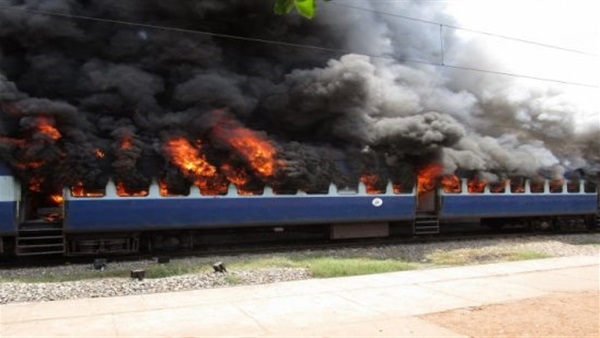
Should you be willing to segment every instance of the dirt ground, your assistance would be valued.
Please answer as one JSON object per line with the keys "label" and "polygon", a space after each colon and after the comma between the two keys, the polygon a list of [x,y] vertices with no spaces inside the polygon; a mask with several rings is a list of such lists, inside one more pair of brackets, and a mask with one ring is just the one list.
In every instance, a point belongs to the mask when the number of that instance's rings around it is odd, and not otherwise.
{"label": "dirt ground", "polygon": [[557,293],[537,298],[480,307],[474,307],[449,311],[421,316],[421,318],[452,330],[457,333],[473,337],[600,337],[600,293],[595,291],[576,293]]}

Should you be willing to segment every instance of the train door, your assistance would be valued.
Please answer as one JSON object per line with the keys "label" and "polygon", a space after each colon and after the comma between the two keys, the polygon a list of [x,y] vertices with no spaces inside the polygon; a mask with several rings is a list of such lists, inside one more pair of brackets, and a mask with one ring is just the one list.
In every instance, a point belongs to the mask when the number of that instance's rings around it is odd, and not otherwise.
{"label": "train door", "polygon": [[438,234],[440,230],[439,228],[438,209],[438,187],[437,183],[423,184],[420,181],[417,187],[417,204],[415,218],[413,225],[413,231],[414,235],[429,235]]}
{"label": "train door", "polygon": [[430,191],[418,192],[417,197],[417,212],[422,213],[428,213],[437,214],[438,189],[434,189]]}
{"label": "train door", "polygon": [[63,193],[49,194],[25,187],[22,190],[20,207],[19,208],[19,222],[17,232],[15,247],[15,254],[21,256],[26,256],[56,254],[63,254],[65,250],[65,241],[62,218],[63,218]]}

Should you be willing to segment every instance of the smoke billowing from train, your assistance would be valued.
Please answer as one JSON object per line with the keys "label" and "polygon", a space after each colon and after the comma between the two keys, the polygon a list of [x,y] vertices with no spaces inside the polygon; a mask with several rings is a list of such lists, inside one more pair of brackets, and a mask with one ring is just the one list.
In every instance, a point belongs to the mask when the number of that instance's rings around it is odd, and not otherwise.
{"label": "smoke billowing from train", "polygon": [[[441,165],[445,174],[460,172],[493,182],[512,175],[559,177],[578,168],[587,173],[600,163],[597,130],[576,134],[571,116],[579,107],[560,101],[560,94],[551,90],[517,88],[508,78],[434,67],[441,57],[439,26],[323,4],[315,20],[273,14],[270,1],[256,0],[163,1],[159,0],[102,1],[76,0],[0,0],[0,156],[33,191],[47,191],[63,186],[98,187],[113,178],[121,190],[134,194],[157,178],[165,189],[178,192],[193,184],[210,193],[221,193],[230,182],[240,187],[271,186],[279,189],[326,190],[330,182],[349,186],[360,180],[377,185],[390,180],[398,185],[415,181],[415,172],[435,162]],[[387,12],[405,13],[436,22],[453,23],[441,4],[433,2],[365,3],[360,6]],[[447,52],[457,59],[486,60],[485,52],[471,44]],[[266,43],[257,40],[279,41],[297,45],[317,46],[349,53]],[[446,46],[461,42],[449,31],[444,36]],[[70,16],[45,15],[35,11],[63,13]],[[81,17],[103,18],[89,21]]]}

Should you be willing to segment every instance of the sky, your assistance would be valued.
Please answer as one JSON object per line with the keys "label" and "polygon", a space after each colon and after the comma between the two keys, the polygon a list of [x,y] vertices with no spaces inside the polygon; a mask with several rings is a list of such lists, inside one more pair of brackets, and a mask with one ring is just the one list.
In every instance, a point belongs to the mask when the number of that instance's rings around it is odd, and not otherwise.
{"label": "sky", "polygon": [[572,99],[581,104],[582,109],[577,119],[578,127],[583,128],[590,124],[600,124],[600,56],[600,20],[596,17],[600,11],[600,1],[590,0],[561,1],[537,0],[511,0],[499,1],[489,0],[483,1],[462,0],[446,2],[448,13],[456,18],[460,27],[502,35],[585,52],[596,55],[589,55],[543,47],[538,45],[497,38],[467,31],[458,31],[459,36],[468,39],[478,39],[502,64],[498,70],[531,76],[592,85],[596,88],[548,82],[548,85],[563,91]]}

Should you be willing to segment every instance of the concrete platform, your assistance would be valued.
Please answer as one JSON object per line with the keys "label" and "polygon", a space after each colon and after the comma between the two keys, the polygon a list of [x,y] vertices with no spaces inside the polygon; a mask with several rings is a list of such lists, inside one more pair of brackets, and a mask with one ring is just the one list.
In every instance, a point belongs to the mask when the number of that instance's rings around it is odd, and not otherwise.
{"label": "concrete platform", "polygon": [[479,306],[546,295],[553,292],[573,292],[599,289],[600,256],[578,256],[461,267],[390,273],[375,275],[287,282],[273,284],[111,298],[0,305],[0,336],[190,336],[461,336],[456,333],[414,316],[466,307]]}

